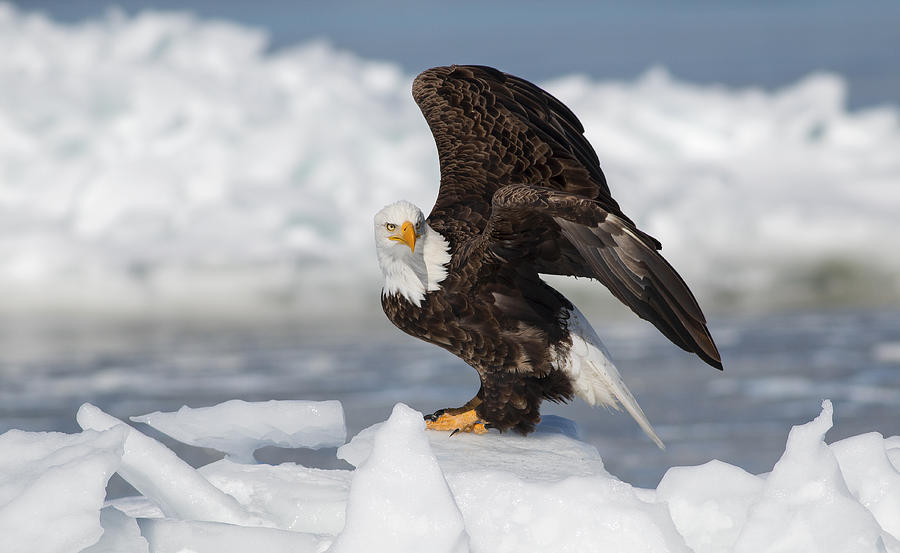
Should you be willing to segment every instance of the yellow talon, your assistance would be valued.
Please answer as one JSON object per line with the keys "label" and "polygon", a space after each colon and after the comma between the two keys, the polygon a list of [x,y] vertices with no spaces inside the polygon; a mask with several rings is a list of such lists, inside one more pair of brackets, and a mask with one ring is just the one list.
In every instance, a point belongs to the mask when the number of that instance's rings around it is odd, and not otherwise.
{"label": "yellow talon", "polygon": [[443,413],[433,420],[426,419],[426,428],[433,430],[440,430],[456,432],[469,432],[477,434],[483,434],[489,432],[485,425],[479,418],[473,408],[455,415],[447,413]]}

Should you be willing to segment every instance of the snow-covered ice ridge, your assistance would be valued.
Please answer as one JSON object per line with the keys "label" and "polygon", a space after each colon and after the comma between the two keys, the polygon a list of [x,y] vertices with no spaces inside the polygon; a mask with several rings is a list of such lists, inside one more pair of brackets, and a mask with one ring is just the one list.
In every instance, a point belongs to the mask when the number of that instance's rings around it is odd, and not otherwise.
{"label": "snow-covered ice ridge", "polygon": [[271,401],[250,403],[240,400],[231,400],[213,407],[191,409],[186,406],[174,413],[156,412],[141,416],[131,417],[131,421],[145,423],[183,443],[200,447],[208,447],[226,453],[228,458],[238,462],[253,462],[253,452],[265,445],[281,447],[302,447],[312,449],[342,446],[346,440],[346,428],[342,406],[337,400],[321,402],[301,401]]}
{"label": "snow-covered ice ridge", "polygon": [[[270,52],[264,32],[232,23],[203,20],[184,14],[150,12],[130,17],[118,12],[81,24],[61,24],[6,4],[0,4],[0,257],[0,285],[7,293],[1,309],[69,308],[132,312],[198,309],[246,314],[249,308],[278,310],[300,305],[311,315],[343,300],[350,305],[379,286],[371,239],[371,217],[384,204],[403,197],[428,209],[437,193],[438,161],[429,131],[409,93],[412,77],[394,64],[361,59],[319,41]],[[691,85],[655,68],[633,81],[617,82],[570,76],[542,83],[580,116],[622,207],[644,230],[663,239],[666,254],[694,287],[745,296],[807,276],[827,289],[830,277],[851,279],[856,273],[881,274],[880,293],[896,292],[900,242],[884,238],[900,235],[900,109],[893,105],[850,112],[845,106],[846,84],[838,74],[812,74],[789,87],[773,91]]]}
{"label": "snow-covered ice ridge", "polygon": [[[377,553],[646,551],[650,552],[823,553],[900,553],[900,439],[868,432],[827,445],[823,438],[832,425],[832,404],[826,400],[817,419],[791,429],[783,455],[768,474],[752,475],[738,467],[714,460],[699,466],[670,468],[656,489],[638,489],[607,473],[597,449],[578,440],[573,422],[549,416],[530,437],[494,434],[479,436],[426,431],[421,414],[399,403],[387,421],[367,428],[337,451],[356,470],[320,470],[289,463],[278,465],[242,464],[226,458],[195,470],[160,443],[87,403],[76,414],[84,432],[73,434],[10,431],[0,436],[0,549],[6,553],[118,553],[356,552]],[[268,445],[267,428],[280,426],[297,437],[292,447],[321,444],[322,428],[330,428],[332,442],[344,440],[343,414],[330,402],[226,403],[194,413],[183,408],[167,427],[201,439],[204,422],[223,449],[244,448],[255,427],[260,446]],[[143,495],[104,502],[106,482],[117,471]],[[293,415],[304,414],[317,431],[311,441]],[[274,419],[286,416],[294,421],[286,425]]]}

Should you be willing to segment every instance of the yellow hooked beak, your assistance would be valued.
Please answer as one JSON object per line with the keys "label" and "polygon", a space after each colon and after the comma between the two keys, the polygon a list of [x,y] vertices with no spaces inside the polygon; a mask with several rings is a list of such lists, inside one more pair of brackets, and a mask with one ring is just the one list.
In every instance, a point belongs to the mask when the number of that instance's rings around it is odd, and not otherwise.
{"label": "yellow hooked beak", "polygon": [[417,236],[414,225],[410,221],[405,221],[401,227],[401,234],[397,236],[390,236],[390,240],[400,241],[409,246],[411,251],[414,253]]}

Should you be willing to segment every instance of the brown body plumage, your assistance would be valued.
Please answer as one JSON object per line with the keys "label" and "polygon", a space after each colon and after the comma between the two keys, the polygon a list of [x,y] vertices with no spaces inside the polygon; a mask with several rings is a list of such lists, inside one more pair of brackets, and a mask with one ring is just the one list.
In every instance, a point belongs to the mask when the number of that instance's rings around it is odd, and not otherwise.
{"label": "brown body plumage", "polygon": [[435,232],[445,239],[450,254],[446,277],[418,298],[386,290],[381,302],[389,319],[403,331],[449,350],[475,368],[481,378],[481,389],[469,405],[488,426],[528,433],[539,420],[539,406],[543,399],[562,401],[573,398],[573,374],[560,369],[572,344],[569,321],[575,306],[539,278],[541,273],[596,278],[639,316],[651,322],[674,343],[720,369],[722,363],[699,306],[683,280],[659,254],[660,242],[637,229],[611,196],[595,152],[584,137],[581,123],[561,102],[531,83],[488,67],[456,66],[428,69],[415,79],[412,92],[434,135],[440,159],[441,183],[438,198],[427,220],[428,232]]}

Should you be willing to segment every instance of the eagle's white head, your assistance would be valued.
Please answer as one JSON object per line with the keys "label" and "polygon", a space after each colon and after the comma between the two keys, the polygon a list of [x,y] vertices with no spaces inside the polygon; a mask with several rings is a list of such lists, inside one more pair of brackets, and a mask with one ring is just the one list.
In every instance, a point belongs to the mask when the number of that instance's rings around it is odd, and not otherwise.
{"label": "eagle's white head", "polygon": [[383,294],[388,295],[398,293],[419,307],[427,292],[440,289],[439,284],[446,278],[447,270],[446,265],[450,262],[449,244],[443,237],[428,225],[421,210],[410,202],[399,201],[385,207],[376,214],[374,220],[375,241],[378,259],[384,278]]}

